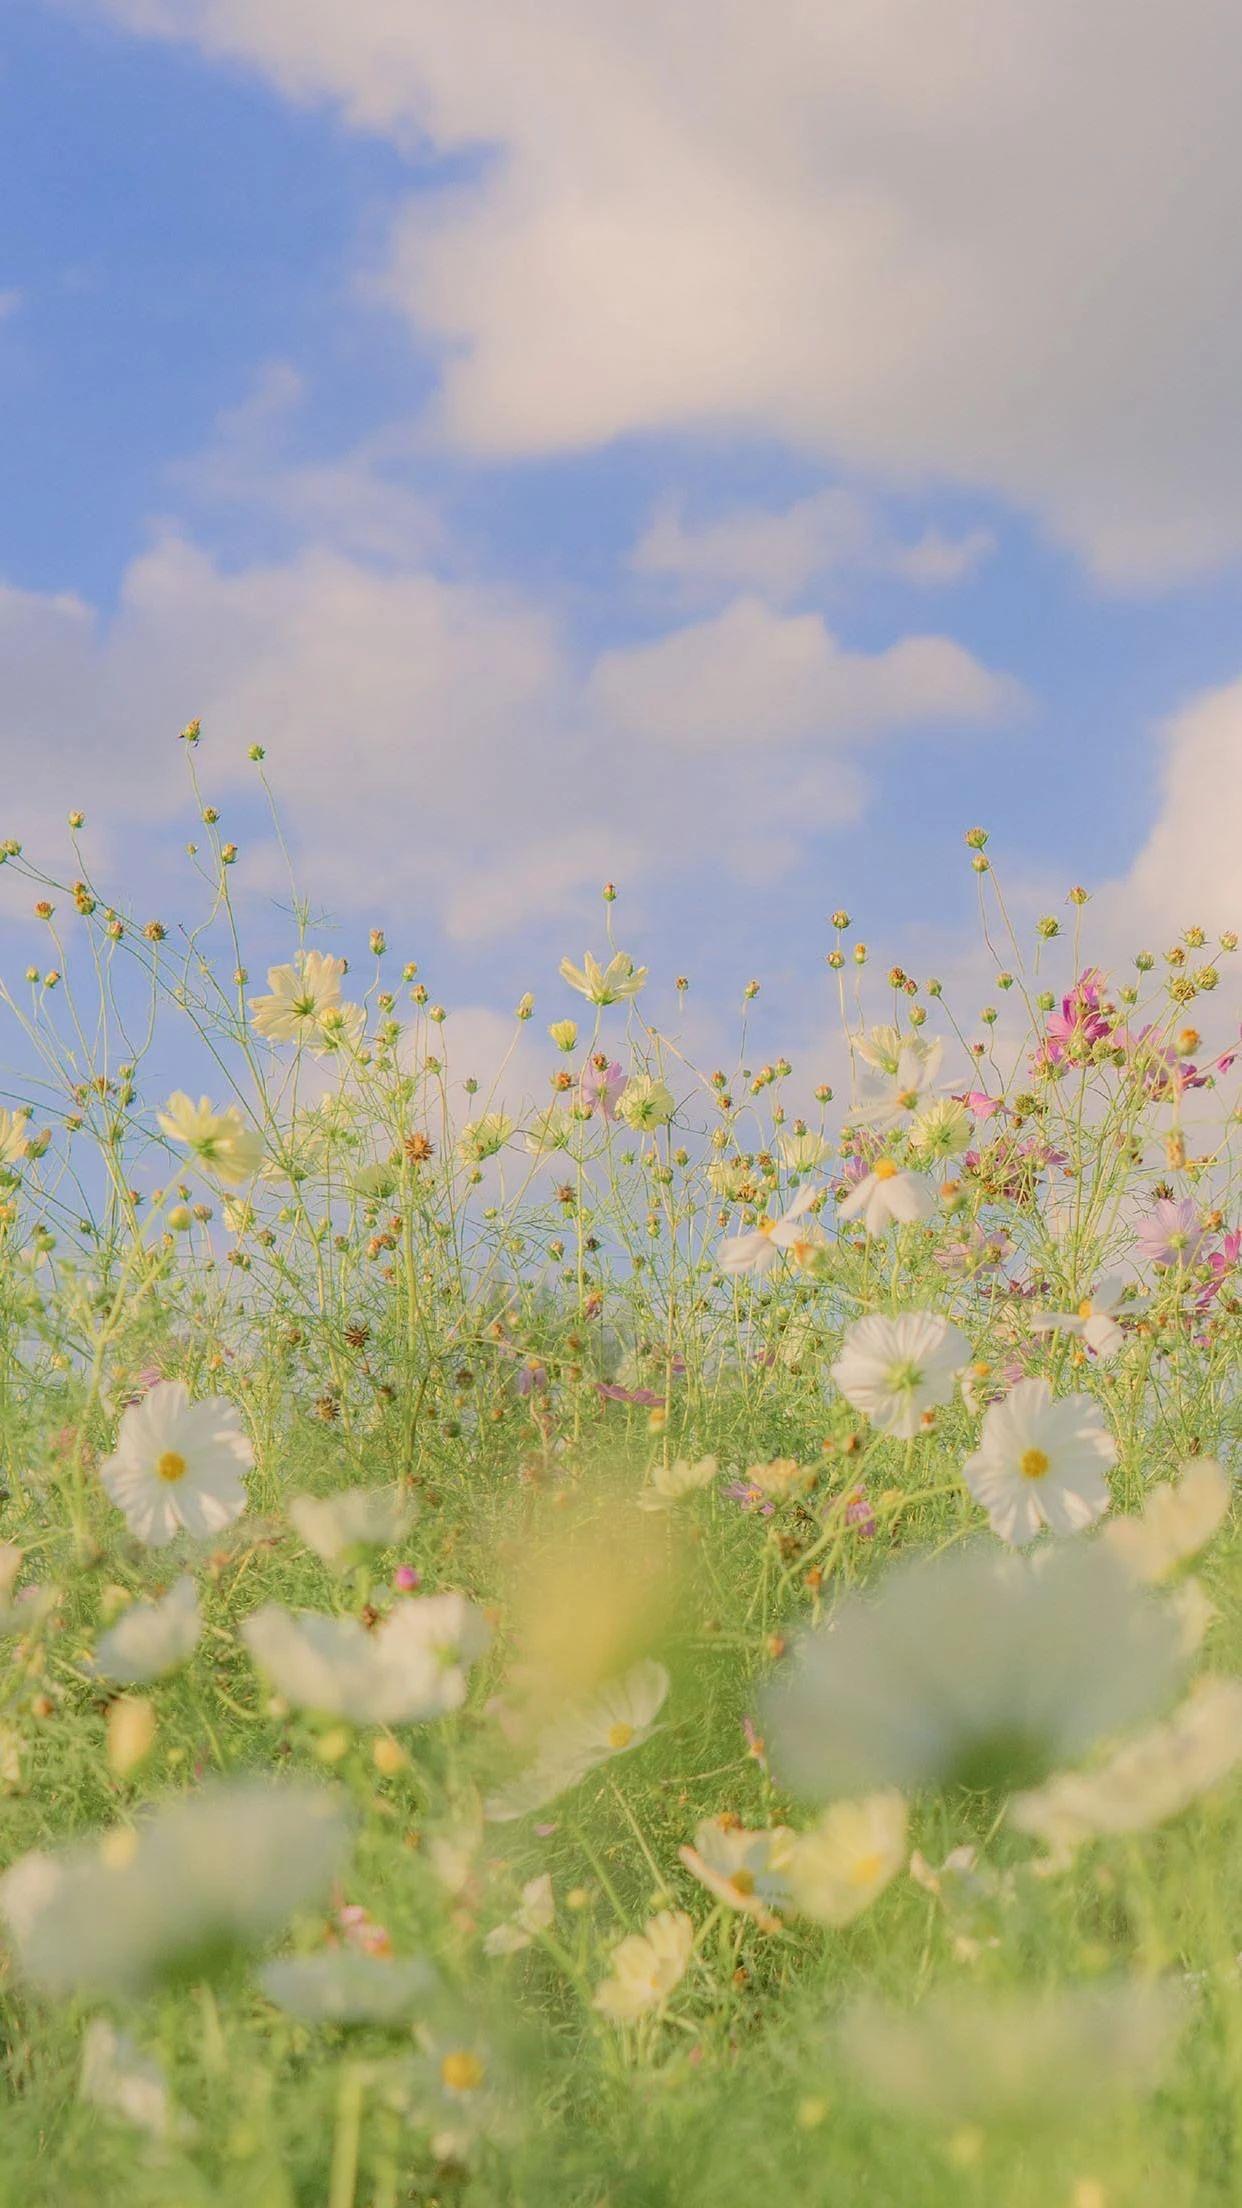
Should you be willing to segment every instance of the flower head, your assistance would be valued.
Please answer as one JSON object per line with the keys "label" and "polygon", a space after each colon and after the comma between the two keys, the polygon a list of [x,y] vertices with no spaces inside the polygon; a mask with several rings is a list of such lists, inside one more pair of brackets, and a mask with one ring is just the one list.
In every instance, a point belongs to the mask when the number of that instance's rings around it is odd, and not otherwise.
{"label": "flower head", "polygon": [[181,1576],[165,1598],[150,1604],[138,1603],[123,1612],[118,1622],[100,1637],[96,1645],[93,1668],[98,1673],[126,1685],[160,1678],[184,1662],[196,1646],[203,1630],[195,1583],[188,1575]]}
{"label": "flower head", "polygon": [[1162,1267],[1190,1266],[1194,1263],[1204,1238],[1197,1208],[1190,1198],[1175,1199],[1160,1198],[1138,1223],[1136,1239],[1140,1252],[1150,1263]]}
{"label": "flower head", "polygon": [[264,1162],[264,1148],[262,1134],[247,1124],[235,1105],[217,1113],[207,1096],[202,1096],[196,1106],[185,1092],[173,1092],[163,1112],[157,1115],[160,1128],[170,1139],[185,1146],[205,1171],[225,1187],[241,1186],[253,1179]]}
{"label": "flower head", "polygon": [[1080,1393],[1054,1399],[1050,1384],[1042,1378],[1025,1378],[989,1407],[984,1416],[979,1449],[965,1462],[962,1477],[987,1512],[993,1530],[1002,1540],[1022,1547],[1046,1526],[1058,1536],[1079,1532],[1107,1511],[1111,1498],[1105,1473],[1116,1461],[1117,1447],[1100,1407],[1092,1397]]}
{"label": "flower head", "polygon": [[719,1246],[718,1261],[725,1274],[736,1275],[748,1272],[763,1274],[774,1268],[781,1256],[788,1253],[796,1263],[805,1263],[827,1240],[824,1230],[806,1217],[821,1192],[814,1186],[806,1183],[795,1195],[782,1215],[775,1217],[765,1216],[754,1229],[724,1239]]}
{"label": "flower head", "polygon": [[108,1494],[127,1519],[131,1532],[147,1546],[164,1547],[183,1529],[199,1539],[216,1534],[241,1515],[247,1502],[241,1476],[252,1468],[255,1454],[236,1407],[218,1396],[191,1405],[188,1389],[181,1381],[160,1380],[121,1416],[115,1452],[102,1464],[100,1476]]}
{"label": "flower head", "polygon": [[789,1884],[784,1872],[794,1835],[785,1826],[751,1831],[727,1816],[705,1819],[696,1830],[693,1846],[683,1846],[679,1851],[682,1863],[723,1905],[753,1919],[762,1930],[771,1932],[779,1927],[774,1911],[789,1902]]}
{"label": "flower head", "polygon": [[907,1809],[903,1797],[891,1789],[856,1800],[835,1803],[809,1832],[795,1835],[785,1859],[785,1873],[792,1902],[799,1911],[827,1925],[844,1925],[864,1912],[905,1865],[908,1856]]}
{"label": "flower head", "polygon": [[892,1316],[871,1313],[848,1327],[830,1374],[844,1398],[879,1430],[910,1440],[921,1430],[927,1410],[951,1400],[959,1373],[971,1360],[971,1345],[962,1331],[941,1315],[924,1310]]}
{"label": "flower head", "polygon": [[589,1001],[599,1006],[604,1006],[636,996],[645,984],[647,968],[634,968],[633,961],[624,953],[617,952],[603,969],[589,952],[587,952],[581,968],[575,967],[568,958],[562,959],[559,969],[562,978]]}
{"label": "flower head", "polygon": [[934,1197],[926,1182],[914,1174],[903,1170],[888,1156],[881,1154],[857,1181],[839,1206],[839,1217],[844,1223],[860,1219],[868,1236],[880,1235],[891,1224],[910,1224],[929,1217],[935,1209]]}
{"label": "flower head", "polygon": [[268,993],[248,1000],[255,1031],[274,1042],[308,1043],[322,1047],[325,1021],[341,1007],[341,984],[347,969],[345,960],[315,950],[302,953],[294,962],[273,966],[268,973]]}
{"label": "flower head", "polygon": [[650,1918],[643,1933],[628,1936],[612,1951],[610,1974],[596,1990],[593,2006],[617,2022],[631,2022],[643,2014],[661,2009],[684,1976],[693,1947],[694,1927],[687,1913],[666,1911]]}
{"label": "flower head", "polygon": [[1101,1280],[1090,1293],[1080,1301],[1075,1311],[1064,1313],[1039,1313],[1032,1317],[1031,1324],[1036,1331],[1063,1331],[1079,1336],[1098,1359],[1106,1362],[1114,1358],[1124,1344],[1124,1334],[1114,1315],[1121,1301],[1125,1284],[1121,1277],[1114,1275]]}

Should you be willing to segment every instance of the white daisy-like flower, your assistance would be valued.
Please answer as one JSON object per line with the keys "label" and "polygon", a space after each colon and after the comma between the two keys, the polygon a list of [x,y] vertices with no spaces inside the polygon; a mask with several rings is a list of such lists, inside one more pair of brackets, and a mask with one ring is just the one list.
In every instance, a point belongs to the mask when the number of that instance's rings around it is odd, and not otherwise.
{"label": "white daisy-like flower", "polygon": [[638,1508],[648,1512],[661,1512],[669,1510],[688,1495],[710,1486],[718,1476],[719,1468],[717,1459],[712,1455],[698,1460],[677,1459],[670,1464],[658,1463],[652,1467],[648,1483],[639,1493],[637,1498]]}
{"label": "white daisy-like flower", "polygon": [[555,1909],[551,1877],[545,1873],[529,1881],[523,1886],[519,1905],[512,1918],[496,1926],[486,1935],[483,1945],[485,1955],[492,1957],[520,1952],[529,1947],[540,1933],[549,1930],[554,1923]]}
{"label": "white daisy-like flower", "polygon": [[1034,1331],[1063,1331],[1079,1336],[1099,1360],[1108,1361],[1115,1357],[1124,1344],[1124,1334],[1114,1315],[1122,1299],[1125,1283],[1121,1276],[1109,1276],[1099,1282],[1089,1295],[1082,1298],[1074,1312],[1064,1313],[1041,1312],[1032,1316],[1031,1324]]}
{"label": "white daisy-like flower", "polygon": [[630,1077],[616,1105],[616,1116],[637,1132],[647,1132],[665,1125],[671,1120],[676,1109],[676,1101],[671,1089],[663,1079],[652,1075],[641,1074]]}
{"label": "white daisy-like flower", "polygon": [[1103,1539],[1140,1583],[1157,1584],[1205,1546],[1229,1512],[1231,1493],[1231,1478],[1214,1458],[1200,1457],[1187,1459],[1176,1482],[1165,1482],[1153,1488],[1138,1516],[1117,1516],[1103,1530]]}
{"label": "white daisy-like flower", "polygon": [[763,1274],[773,1269],[782,1255],[788,1253],[797,1262],[807,1262],[811,1254],[828,1240],[821,1227],[806,1217],[821,1191],[808,1183],[800,1189],[780,1216],[762,1218],[754,1229],[724,1239],[719,1246],[717,1259],[722,1271],[731,1276],[747,1273]]}
{"label": "white daisy-like flower", "polygon": [[1111,1497],[1106,1474],[1117,1458],[1117,1446],[1101,1409],[1092,1397],[1078,1393],[1055,1399],[1050,1384],[1040,1377],[1019,1380],[1006,1396],[989,1407],[983,1418],[979,1448],[963,1465],[963,1478],[1001,1540],[1023,1547],[1046,1526],[1056,1535],[1070,1535],[1094,1523],[1109,1507]]}
{"label": "white daisy-like flower", "polygon": [[691,1918],[683,1911],[664,1911],[649,1920],[643,1932],[625,1937],[612,1952],[610,1974],[597,1989],[592,2006],[617,2022],[631,2022],[643,2015],[661,2009],[684,1976],[693,1949],[694,1929]]}
{"label": "white daisy-like flower", "polygon": [[202,1623],[195,1584],[192,1578],[183,1574],[164,1598],[152,1603],[136,1603],[124,1612],[116,1624],[98,1639],[92,1668],[95,1672],[123,1684],[147,1682],[167,1674],[189,1658],[201,1637]]}
{"label": "white daisy-like flower", "polygon": [[830,1375],[846,1400],[879,1430],[908,1440],[920,1432],[927,1411],[952,1399],[958,1374],[969,1364],[973,1350],[964,1332],[942,1316],[929,1311],[911,1311],[892,1317],[879,1313],[869,1314],[848,1327]]}
{"label": "white daisy-like flower", "polygon": [[835,1803],[812,1830],[793,1836],[784,1866],[790,1897],[796,1909],[820,1922],[835,1926],[846,1924],[864,1912],[906,1864],[908,1813],[904,1798],[892,1789],[857,1800]]}
{"label": "white daisy-like flower", "polygon": [[935,1211],[935,1199],[927,1181],[901,1168],[888,1156],[880,1156],[839,1205],[838,1218],[847,1223],[860,1219],[867,1234],[873,1236],[881,1234],[892,1224],[912,1224],[929,1217]]}
{"label": "white daisy-like flower", "polygon": [[[438,1610],[434,1622],[419,1616],[420,1605],[413,1600],[396,1603],[386,1619],[371,1632],[356,1619],[313,1613],[292,1614],[278,1605],[267,1605],[244,1621],[240,1632],[253,1659],[280,1694],[296,1707],[368,1726],[430,1722],[463,1705],[467,1691],[462,1642],[473,1630],[464,1616]],[[452,1603],[463,1598],[424,1598],[432,1604]]]}
{"label": "white daisy-like flower", "polygon": [[386,1548],[401,1538],[415,1517],[414,1502],[391,1487],[355,1487],[324,1496],[297,1495],[290,1500],[287,1513],[291,1526],[308,1548],[330,1565],[349,1561],[362,1550]]}
{"label": "white daisy-like flower", "polygon": [[238,1948],[259,1944],[276,1932],[296,1910],[324,1896],[341,1867],[349,1829],[337,1796],[315,1785],[250,1780],[215,1784],[158,1809],[138,1827],[120,1827],[52,1854],[36,1851],[21,1858],[0,1879],[0,1908],[22,1969],[31,1981],[53,1995],[133,1996],[165,1981],[208,1975]]}
{"label": "white daisy-like flower", "polygon": [[184,1092],[173,1092],[164,1110],[157,1115],[159,1127],[170,1139],[186,1147],[202,1168],[224,1187],[241,1186],[251,1181],[261,1169],[265,1154],[262,1135],[245,1121],[235,1105],[217,1112],[206,1095],[197,1104]]}
{"label": "white daisy-like flower", "polygon": [[831,1154],[831,1145],[824,1135],[814,1131],[805,1130],[783,1133],[779,1142],[780,1157],[789,1171],[801,1173],[818,1170]]}
{"label": "white daisy-like flower", "polygon": [[849,1111],[850,1124],[864,1124],[878,1130],[898,1127],[924,1104],[933,1090],[944,1047],[939,1041],[925,1043],[903,1040],[893,1068],[865,1078],[863,1098]]}
{"label": "white daisy-like flower", "polygon": [[414,2013],[436,1991],[437,1979],[431,1964],[421,1958],[401,1958],[340,1947],[270,1962],[257,1974],[264,1993],[276,2006],[307,2023],[399,2025],[407,2028]]}
{"label": "white daisy-like flower", "polygon": [[898,1566],[887,1572],[876,1592],[844,1596],[827,1623],[804,1636],[766,1697],[764,1732],[779,1780],[825,1800],[893,1786],[906,1795],[932,1784],[981,1790],[1030,1786],[1079,1757],[1100,1737],[1146,1718],[1164,1699],[1183,1669],[1176,1621],[1097,1544],[1067,1544],[1034,1561],[977,1543]]}
{"label": "white daisy-like flower", "polygon": [[252,1469],[255,1455],[237,1407],[217,1396],[192,1404],[186,1386],[178,1380],[160,1380],[121,1416],[115,1452],[101,1466],[100,1477],[112,1501],[123,1513],[134,1536],[150,1547],[166,1546],[182,1529],[198,1539],[215,1535],[238,1518],[247,1505],[242,1475]]}
{"label": "white daisy-like flower", "polygon": [[1171,1718],[1129,1741],[1093,1772],[1059,1774],[1039,1789],[1017,1795],[1009,1806],[1009,1820],[1019,1829],[1045,1843],[1059,1868],[1064,1866],[1078,1847],[1097,1836],[1143,1831],[1168,1821],[1217,1787],[1242,1761],[1242,1679],[1203,1678]]}
{"label": "white daisy-like flower", "polygon": [[564,1712],[541,1736],[532,1765],[485,1803],[485,1815],[489,1822],[511,1821],[555,1798],[605,1761],[641,1746],[651,1736],[671,1683],[665,1666],[648,1658],[602,1688],[584,1705]]}
{"label": "white daisy-like flower", "polygon": [[561,976],[569,985],[593,1004],[604,1006],[636,996],[644,985],[647,977],[647,968],[636,968],[627,954],[619,952],[614,955],[606,967],[602,968],[588,951],[580,969],[567,958],[562,960],[559,969]]}
{"label": "white daisy-like flower", "polygon": [[934,1052],[938,1063],[944,1046],[937,1038],[924,1041],[921,1037],[901,1031],[895,1024],[875,1026],[850,1038],[852,1048],[856,1055],[877,1072],[890,1077],[896,1076],[904,1052],[911,1053],[926,1061]]}
{"label": "white daisy-like flower", "polygon": [[694,1844],[679,1848],[680,1861],[723,1905],[753,1919],[762,1930],[772,1932],[779,1928],[777,1912],[791,1898],[786,1868],[794,1836],[788,1827],[750,1830],[724,1815],[702,1821],[696,1830]]}
{"label": "white daisy-like flower", "polygon": [[18,1164],[25,1156],[29,1147],[28,1136],[28,1115],[0,1106],[0,1168]]}
{"label": "white daisy-like flower", "polygon": [[340,1007],[342,981],[347,969],[347,961],[316,950],[302,953],[294,962],[274,966],[268,970],[268,993],[248,1000],[253,1024],[257,1032],[273,1042],[318,1042],[325,1016]]}

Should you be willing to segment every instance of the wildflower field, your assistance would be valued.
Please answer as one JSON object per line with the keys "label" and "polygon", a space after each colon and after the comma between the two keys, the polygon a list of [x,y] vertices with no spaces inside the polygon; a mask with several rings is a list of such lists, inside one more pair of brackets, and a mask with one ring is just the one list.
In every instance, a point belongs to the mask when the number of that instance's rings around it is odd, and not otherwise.
{"label": "wildflower field", "polygon": [[1224,2208],[1242,2193],[1242,1581],[1235,1513],[1239,1248],[1230,937],[1186,932],[1103,971],[1082,891],[1032,927],[1011,927],[982,829],[965,835],[995,975],[986,1007],[866,958],[865,915],[832,914],[823,943],[840,1023],[817,1066],[756,1057],[747,985],[728,1064],[695,1064],[678,1021],[688,985],[635,964],[611,887],[589,953],[533,977],[513,1032],[543,1085],[523,1095],[511,1065],[480,1083],[408,945],[322,927],[293,894],[283,961],[249,972],[224,827],[202,797],[193,909],[155,922],[8,843],[4,879],[46,941],[24,979],[4,960],[0,1180],[0,1983],[5,2097],[0,2201],[180,2208],[828,2204]]}

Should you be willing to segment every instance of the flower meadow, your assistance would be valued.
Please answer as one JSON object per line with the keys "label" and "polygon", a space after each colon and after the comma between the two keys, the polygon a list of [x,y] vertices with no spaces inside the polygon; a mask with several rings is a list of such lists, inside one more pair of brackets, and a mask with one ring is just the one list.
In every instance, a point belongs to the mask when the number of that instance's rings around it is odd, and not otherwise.
{"label": "flower meadow", "polygon": [[968,831],[995,1002],[960,1005],[934,978],[877,970],[847,913],[826,924],[834,1077],[755,1048],[757,981],[744,988],[725,1063],[698,1063],[687,978],[649,973],[624,947],[623,900],[606,887],[592,948],[531,979],[506,1063],[477,1079],[407,946],[328,924],[291,887],[278,962],[249,971],[233,846],[198,786],[200,730],[183,734],[201,820],[191,912],[158,922],[127,911],[87,869],[56,878],[15,841],[3,846],[5,895],[47,948],[0,987],[0,1863],[5,2202],[388,2208],[412,2202],[603,2208],[777,2202],[1124,2208],[1236,2202],[1242,2187],[1242,1589],[1234,1500],[1240,1259],[1230,937],[1182,936],[1108,968],[1093,962],[1089,897],[1013,927],[983,830]]}

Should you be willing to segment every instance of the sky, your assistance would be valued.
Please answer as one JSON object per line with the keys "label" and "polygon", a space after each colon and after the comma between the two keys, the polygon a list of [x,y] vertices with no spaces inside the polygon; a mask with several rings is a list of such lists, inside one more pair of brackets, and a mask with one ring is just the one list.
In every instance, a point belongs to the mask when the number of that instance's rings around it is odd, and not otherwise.
{"label": "sky", "polygon": [[[1102,956],[1236,923],[1242,741],[1242,234],[1242,18],[1228,0],[1139,9],[1120,0],[542,0],[7,0],[0,34],[0,827],[54,869],[67,866],[65,811],[80,805],[99,876],[143,910],[177,909],[194,820],[176,731],[200,715],[202,783],[240,849],[235,884],[259,962],[289,950],[283,867],[247,749],[262,743],[321,946],[353,952],[379,924],[448,1002],[490,1015],[530,987],[555,1018],[559,956],[602,946],[601,882],[618,883],[617,939],[662,974],[689,973],[705,1005],[761,975],[799,1036],[819,1017],[829,912],[844,905],[882,957],[974,976],[974,886],[961,833],[979,821],[1020,912],[1057,910],[1080,882]],[[0,927],[24,956],[26,900],[6,881]]]}

